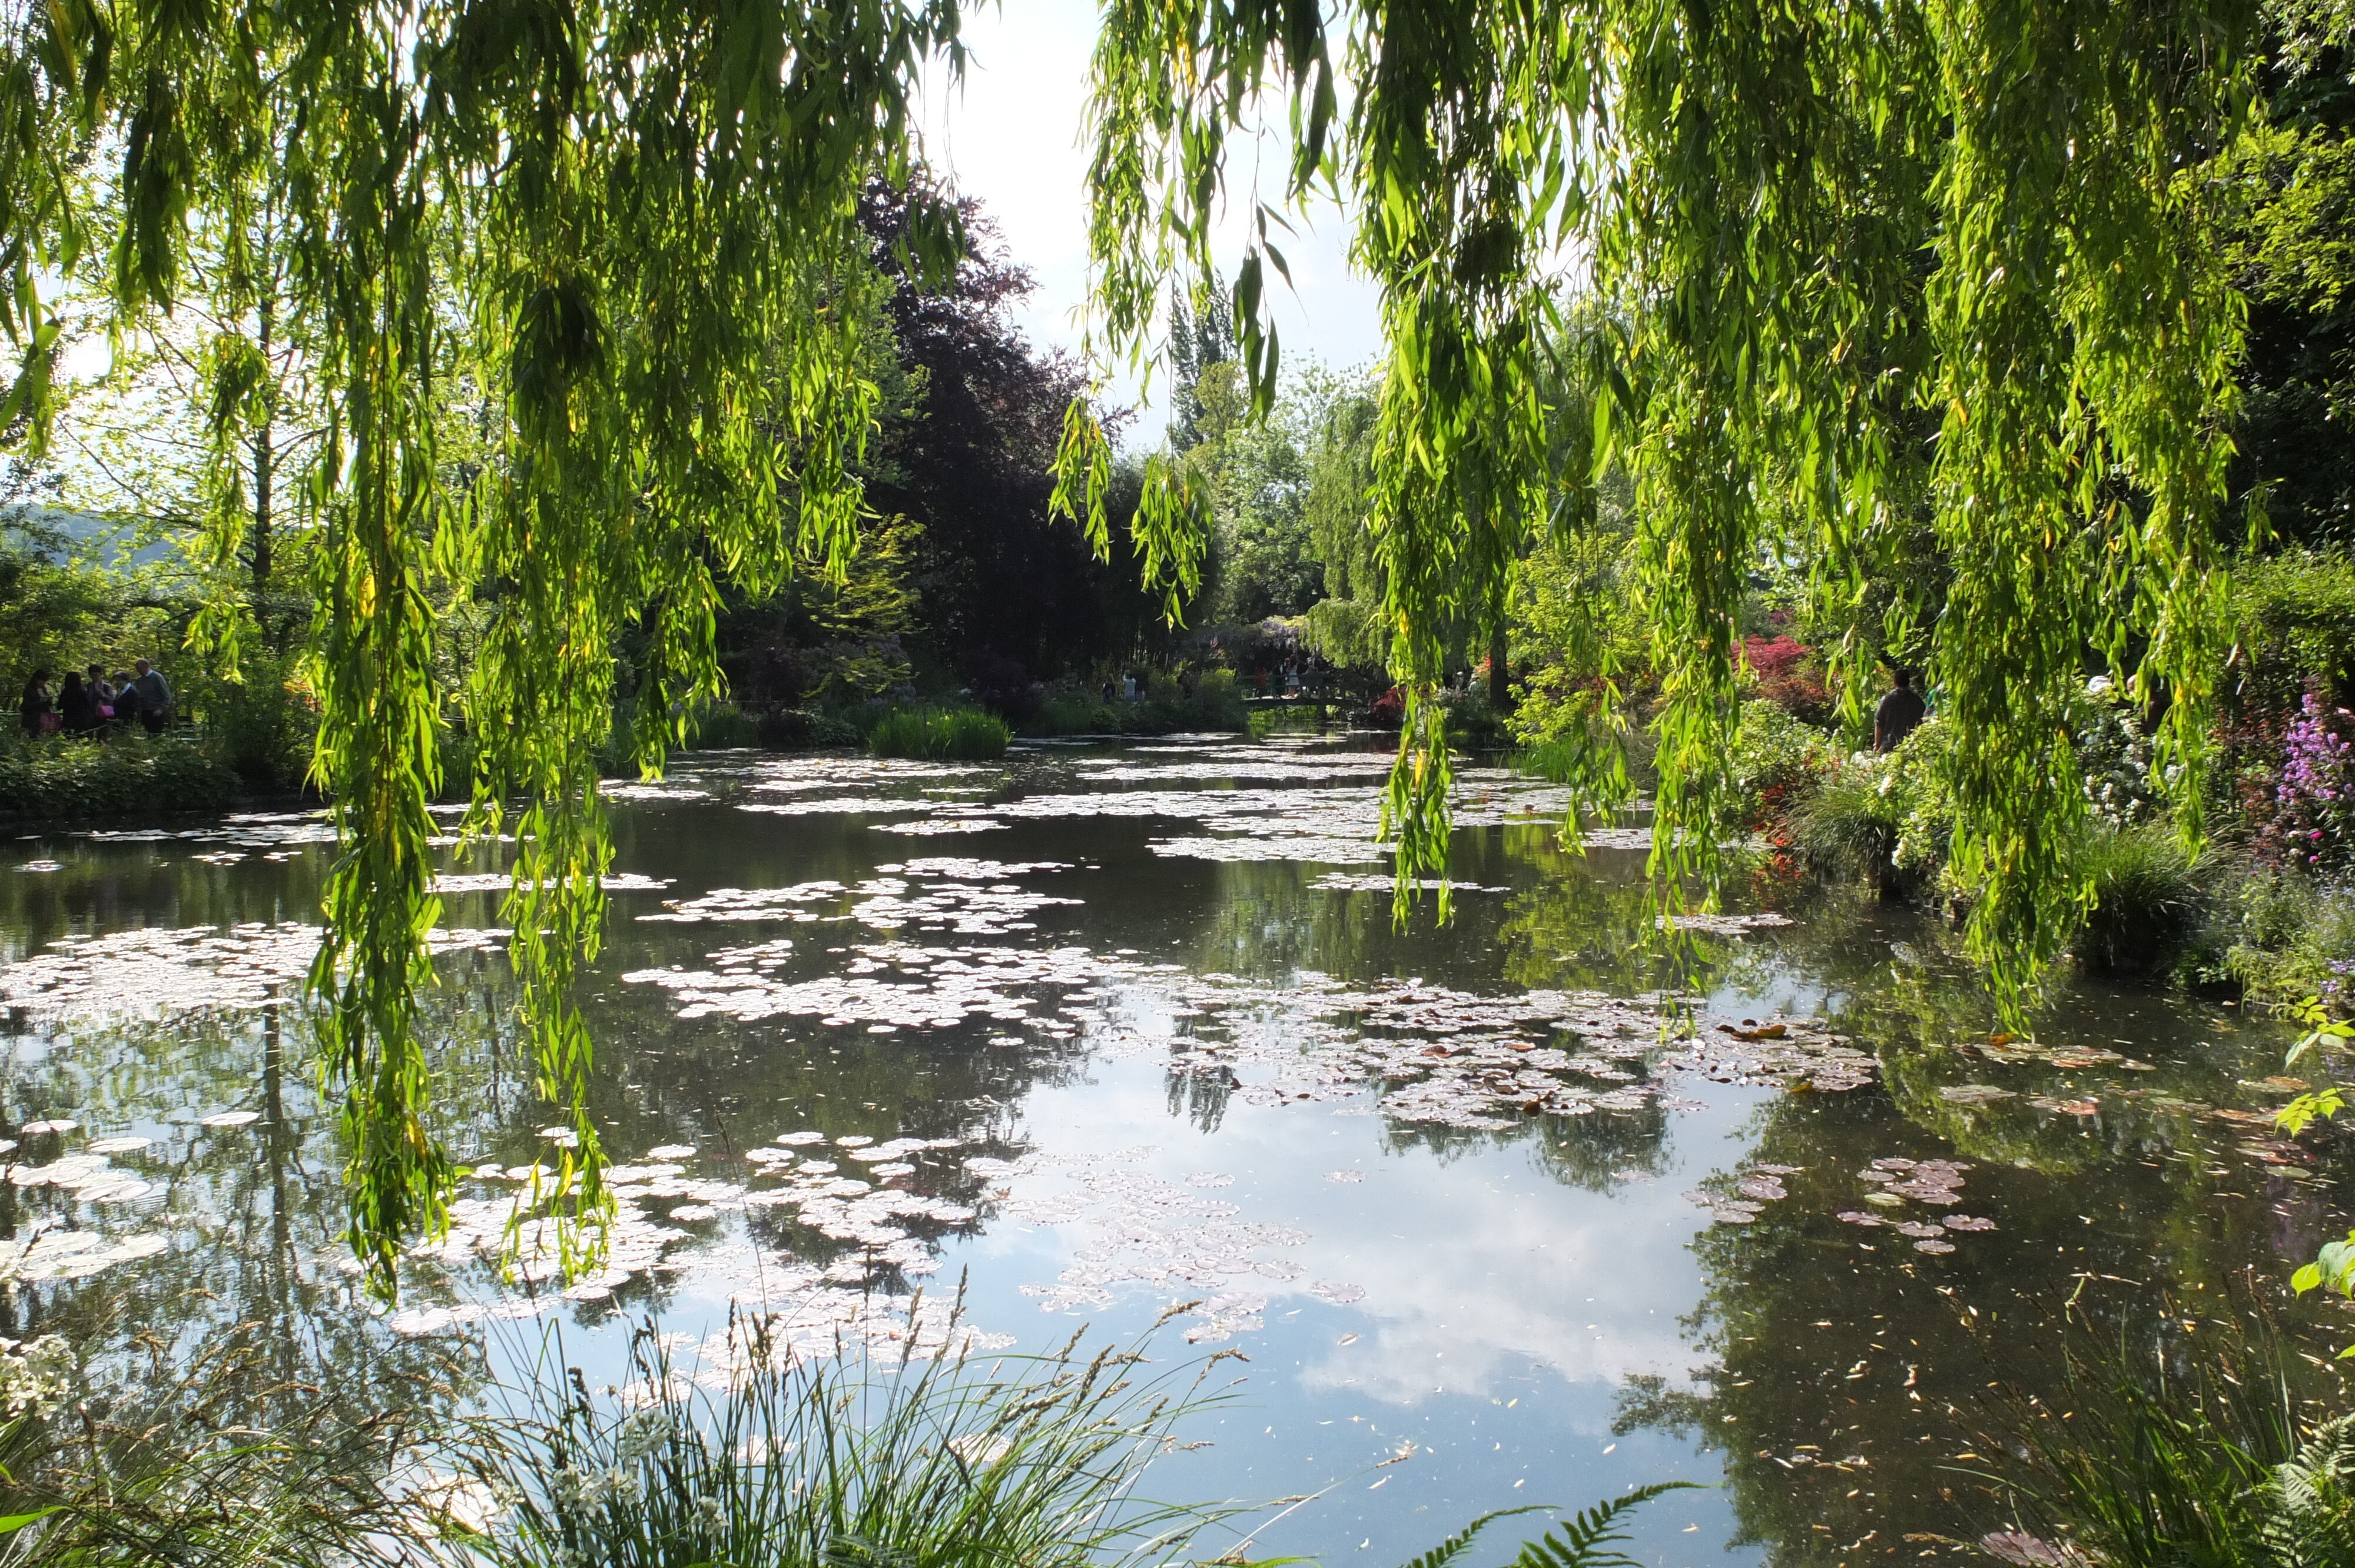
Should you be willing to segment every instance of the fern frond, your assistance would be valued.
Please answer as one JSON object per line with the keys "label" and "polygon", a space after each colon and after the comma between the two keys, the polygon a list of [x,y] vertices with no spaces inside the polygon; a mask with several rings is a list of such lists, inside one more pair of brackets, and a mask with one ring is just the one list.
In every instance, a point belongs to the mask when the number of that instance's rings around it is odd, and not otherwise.
{"label": "fern frond", "polygon": [[1544,1511],[1550,1505],[1538,1504],[1495,1511],[1480,1516],[1431,1551],[1409,1562],[1403,1568],[1449,1568],[1471,1545],[1477,1535],[1489,1524],[1500,1519],[1532,1511]]}
{"label": "fern frond", "polygon": [[1696,1483],[1673,1481],[1648,1485],[1588,1509],[1539,1540],[1526,1542],[1511,1568],[1641,1568],[1634,1560],[1613,1549],[1614,1544],[1629,1539],[1624,1530],[1614,1528],[1623,1516],[1643,1503],[1671,1490],[1691,1489]]}

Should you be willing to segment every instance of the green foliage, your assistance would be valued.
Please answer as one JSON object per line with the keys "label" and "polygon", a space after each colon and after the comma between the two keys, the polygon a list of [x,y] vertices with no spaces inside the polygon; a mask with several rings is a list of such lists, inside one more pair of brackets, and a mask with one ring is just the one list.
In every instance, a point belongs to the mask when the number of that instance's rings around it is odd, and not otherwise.
{"label": "green foliage", "polygon": [[0,504],[0,690],[13,705],[34,668],[50,669],[53,694],[63,673],[99,661],[110,673],[129,668],[134,657],[150,657],[178,690],[183,672],[179,662],[169,657],[179,642],[180,615],[143,575],[110,570],[69,549],[60,533],[43,525],[32,510]]}
{"label": "green foliage", "polygon": [[764,744],[760,722],[730,702],[713,702],[697,705],[687,715],[683,744],[689,750],[745,748],[755,747]]}
{"label": "green foliage", "polygon": [[2054,1415],[2050,1396],[2018,1423],[2032,1471],[2027,1499],[2045,1531],[2069,1546],[2045,1546],[2058,1559],[2127,1568],[2323,1568],[2355,1559],[2355,1510],[2349,1507],[2346,1419],[2324,1419],[2306,1429],[2287,1373],[2258,1358],[2211,1352],[2186,1370],[2172,1368],[2166,1358],[2108,1358],[2097,1367],[2073,1361],[2066,1422]]}
{"label": "green foliage", "polygon": [[[1620,1497],[1593,1505],[1537,1540],[1525,1542],[1508,1568],[1637,1568],[1637,1562],[1614,1548],[1628,1538],[1620,1527],[1625,1516],[1642,1504],[1668,1492],[1690,1488],[1693,1482],[1668,1482],[1635,1488]],[[1545,1509],[1540,1505],[1496,1511],[1478,1517],[1436,1547],[1411,1560],[1403,1568],[1450,1568],[1468,1552],[1480,1533],[1494,1521]]]}
{"label": "green foliage", "polygon": [[[1732,642],[1756,561],[1797,557],[1827,600],[1849,592],[1926,521],[1954,575],[1941,615],[1920,629],[1956,732],[1944,765],[1954,802],[1953,856],[1976,889],[1971,943],[2012,998],[2073,932],[2082,887],[2068,854],[2083,806],[2062,720],[2092,644],[2145,700],[2170,697],[2156,747],[2190,810],[2219,646],[2212,524],[2222,490],[2240,314],[2210,248],[2205,189],[2182,170],[2220,149],[2241,120],[2258,16],[2242,3],[2147,12],[2083,1],[2026,27],[1995,4],[1916,4],[1867,13],[1828,3],[1699,28],[1666,26],[1649,4],[1459,6],[1444,29],[1411,26],[1380,8],[1243,12],[1197,1],[1112,11],[1097,52],[1092,249],[1102,332],[1114,350],[1143,353],[1168,272],[1207,277],[1229,127],[1287,90],[1296,153],[1286,190],[1257,210],[1234,289],[1238,360],[1259,408],[1273,401],[1277,349],[1262,299],[1280,221],[1329,187],[1356,193],[1357,256],[1381,289],[1388,348],[1372,461],[1372,527],[1408,711],[1391,798],[1404,880],[1440,866],[1444,735],[1426,699],[1444,665],[1445,630],[1495,602],[1560,480],[1578,487],[1621,463],[1635,483],[1639,568],[1660,687],[1657,874],[1717,873],[1738,686]],[[1565,241],[1583,244],[1610,326],[1572,344],[1570,377],[1596,392],[1588,464],[1561,474],[1544,385],[1560,315],[1553,260]],[[1185,518],[1167,509],[1139,520],[1178,549]]]}
{"label": "green foliage", "polygon": [[[2343,89],[2325,79],[2285,82],[2275,91],[2270,124],[2253,127],[2219,159],[2213,175],[2226,204],[2220,226],[2222,261],[2246,297],[2249,314],[2244,405],[2234,486],[2260,504],[2271,532],[2301,543],[2355,540],[2355,468],[2343,434],[2355,411],[2355,246],[2348,238],[2355,211],[2355,142],[2348,139]],[[2347,28],[2342,17],[2327,35],[2342,41]]]}
{"label": "green foliage", "polygon": [[1038,1568],[1121,1568],[1167,1562],[1223,1510],[1156,1506],[1134,1495],[1140,1476],[1183,1415],[1209,1402],[1199,1387],[1149,1370],[1141,1353],[1107,1350],[1082,1360],[1074,1342],[1043,1358],[1008,1358],[988,1372],[964,1357],[912,1348],[899,1362],[865,1365],[788,1353],[761,1321],[739,1319],[732,1329],[746,1355],[716,1396],[674,1371],[648,1329],[632,1340],[629,1384],[649,1397],[630,1410],[572,1398],[560,1367],[545,1364],[512,1431],[486,1467],[518,1497],[514,1520],[473,1543],[496,1568],[549,1568],[588,1561],[605,1568],[664,1568],[688,1563],[830,1564],[835,1568],[943,1563],[1036,1564]]}
{"label": "green foliage", "polygon": [[241,778],[190,736],[170,735],[152,736],[142,733],[115,735],[101,742],[51,736],[34,741],[0,738],[0,813],[48,819],[150,818],[160,813],[217,810],[232,803],[244,791]]}
{"label": "green foliage", "polygon": [[1738,786],[1746,797],[1761,798],[1774,792],[1794,804],[1807,794],[1823,776],[1838,767],[1830,736],[1774,703],[1753,699],[1743,704],[1736,731],[1733,772]]}
{"label": "green foliage", "polygon": [[2319,678],[2325,684],[2325,695],[2337,703],[2355,695],[2355,561],[2343,546],[2322,550],[2295,550],[2244,562],[2233,575],[2231,610],[2243,658],[2228,688],[2230,714],[2254,718],[2296,711],[2307,678]]}
{"label": "green foliage", "polygon": [[2147,974],[2161,968],[2198,939],[2213,914],[2222,866],[2213,853],[2187,847],[2169,823],[2094,830],[2083,850],[2093,900],[2072,948],[2079,964],[2090,972],[2124,975]]}
{"label": "green foliage", "polygon": [[[504,802],[520,795],[511,944],[540,1093],[577,1131],[556,1181],[586,1216],[603,1213],[596,1130],[584,1107],[591,1046],[570,992],[598,939],[607,847],[594,780],[616,694],[611,651],[625,627],[645,636],[633,755],[652,765],[680,736],[670,705],[717,695],[718,567],[756,596],[799,570],[842,574],[862,504],[855,467],[878,401],[865,345],[880,285],[855,212],[870,177],[907,183],[911,96],[928,62],[961,66],[952,0],[884,0],[850,23],[824,6],[786,5],[741,27],[618,0],[556,14],[397,5],[368,12],[229,5],[194,17],[69,5],[14,16],[0,33],[0,75],[15,110],[0,122],[0,330],[19,355],[0,425],[36,453],[48,436],[57,316],[44,281],[101,256],[115,323],[134,332],[191,288],[197,230],[266,210],[284,238],[282,334],[302,344],[320,397],[309,455],[284,479],[313,516],[311,685],[322,707],[314,765],[342,834],[312,989],[322,1002],[324,1074],[343,1100],[352,1239],[384,1290],[404,1241],[442,1229],[452,1166],[428,1119],[431,1077],[414,1023],[435,905],[430,895],[445,606],[482,602],[488,614],[467,679],[477,830],[502,826]],[[931,273],[962,249],[954,209],[927,201],[910,217],[902,260]],[[463,463],[448,462],[442,388],[474,387],[479,434]],[[123,152],[114,199],[87,206],[80,165],[91,146]],[[213,307],[241,317],[263,297],[259,271],[232,270]],[[244,513],[223,506],[208,518],[217,563],[236,556]],[[218,407],[256,424],[228,378]],[[214,356],[224,378],[252,367],[242,352]]]}
{"label": "green foliage", "polygon": [[1041,736],[1243,732],[1248,720],[1233,671],[1210,668],[1177,674],[1156,671],[1148,675],[1138,702],[1107,701],[1078,683],[1060,683],[1049,690],[1035,714],[1022,726],[1024,734]]}
{"label": "green foliage", "polygon": [[2308,997],[2341,1001],[2355,956],[2355,894],[2342,887],[2318,885],[2307,876],[2280,869],[2251,866],[2228,884],[2221,912],[2227,945],[2220,973],[2243,986],[2253,1001],[2287,1008]]}
{"label": "green foliage", "polygon": [[890,708],[875,722],[867,737],[868,748],[876,756],[938,760],[987,760],[1002,757],[1013,733],[997,716],[975,708],[920,706]]}
{"label": "green foliage", "polygon": [[48,1568],[356,1568],[366,1563],[413,1562],[428,1520],[411,1495],[386,1484],[385,1457],[421,1435],[410,1415],[361,1415],[313,1389],[277,1389],[289,1399],[265,1431],[246,1421],[222,1420],[225,1384],[256,1383],[252,1361],[202,1352],[191,1366],[157,1368],[139,1400],[97,1397],[63,1339],[48,1335],[0,1353],[0,1565]]}
{"label": "green foliage", "polygon": [[1825,776],[1815,791],[1797,805],[1791,817],[1794,846],[1805,864],[1820,874],[1870,877],[1877,886],[1888,886],[1894,870],[1894,857],[1905,819],[1905,800],[1896,792],[1893,771],[1887,767],[1853,760]]}
{"label": "green foliage", "polygon": [[193,683],[176,694],[203,725],[209,750],[240,778],[248,791],[265,794],[290,793],[303,789],[309,774],[317,715],[316,705],[301,683],[298,660],[264,653],[250,656],[242,662],[241,680]]}

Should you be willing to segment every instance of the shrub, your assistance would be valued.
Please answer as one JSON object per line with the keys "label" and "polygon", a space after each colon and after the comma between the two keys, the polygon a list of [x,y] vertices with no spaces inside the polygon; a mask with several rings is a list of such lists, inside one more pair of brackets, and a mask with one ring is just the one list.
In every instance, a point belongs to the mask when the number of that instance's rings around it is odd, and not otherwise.
{"label": "shrub", "polygon": [[1059,682],[1039,695],[1021,731],[1032,736],[1156,735],[1187,732],[1243,732],[1250,725],[1232,671],[1211,668],[1188,677],[1157,672],[1148,677],[1137,701],[1104,701],[1099,693],[1072,681]]}
{"label": "shrub", "polygon": [[762,729],[760,722],[730,701],[701,705],[687,715],[685,750],[751,748],[762,745]]}
{"label": "shrub", "polygon": [[1476,684],[1468,690],[1444,692],[1440,699],[1445,716],[1447,739],[1452,747],[1468,751],[1482,752],[1502,750],[1513,744],[1505,718],[1490,704],[1487,692]]}
{"label": "shrub", "polygon": [[1838,763],[1830,736],[1772,701],[1755,700],[1742,704],[1737,728],[1733,762],[1736,784],[1746,799],[1757,803],[1752,826],[1758,826],[1796,808]]}
{"label": "shrub", "polygon": [[1022,728],[1023,734],[1036,736],[1116,735],[1122,731],[1121,705],[1106,702],[1097,694],[1069,681],[1053,683],[1039,699]]}
{"label": "shrub", "polygon": [[2187,850],[2171,824],[2153,823],[2117,829],[2096,828],[2086,847],[2086,869],[2094,899],[2072,948],[2080,967],[2091,973],[2133,975],[2158,971],[2200,937],[2211,916],[2217,882],[2217,864],[2210,855]]}
{"label": "shrub", "polygon": [[1190,681],[1162,671],[1150,675],[1125,727],[1136,733],[1165,734],[1183,732],[1241,732],[1247,730],[1247,717],[1234,673],[1224,669],[1209,669],[1196,673]]}
{"label": "shrub", "polygon": [[921,706],[890,709],[878,720],[867,736],[868,748],[876,756],[937,760],[986,760],[1003,757],[1012,733],[1001,719],[976,708]]}
{"label": "shrub", "polygon": [[2072,705],[2076,757],[2088,812],[2096,822],[2112,827],[2128,827],[2151,821],[2163,806],[2151,777],[2153,748],[2127,694],[2105,675],[2092,678]]}
{"label": "shrub", "polygon": [[1835,705],[1815,649],[1785,635],[1771,637],[1747,637],[1742,640],[1738,656],[1756,697],[1813,726],[1831,723]]}
{"label": "shrub", "polygon": [[255,793],[289,793],[301,789],[306,781],[317,725],[316,703],[298,675],[296,658],[250,658],[241,683],[209,680],[186,695],[189,708],[202,719],[209,750]]}
{"label": "shrub", "polygon": [[158,737],[134,732],[99,742],[52,736],[35,741],[14,740],[0,749],[0,813],[45,818],[69,818],[218,810],[234,802],[241,792],[240,778],[192,739],[168,733]]}
{"label": "shrub", "polygon": [[2348,738],[2355,721],[2346,709],[2328,707],[2309,692],[2303,699],[2299,715],[2288,724],[2278,769],[2274,775],[2269,814],[2258,832],[2258,851],[2273,863],[2319,874],[2346,870],[2355,849],[2355,745]]}
{"label": "shrub", "polygon": [[1869,877],[1879,889],[1889,890],[1896,884],[1894,857],[1905,815],[1902,801],[1891,788],[1892,771],[1884,761],[1858,759],[1826,774],[1814,792],[1794,808],[1790,820],[1793,851],[1809,870],[1823,875]]}
{"label": "shrub", "polygon": [[2258,865],[2230,885],[2229,896],[2219,896],[2231,938],[2218,977],[2240,982],[2255,1000],[2279,1005],[2309,996],[2318,997],[2341,1014],[2355,1011],[2355,892],[2342,886],[2318,886],[2304,876]]}

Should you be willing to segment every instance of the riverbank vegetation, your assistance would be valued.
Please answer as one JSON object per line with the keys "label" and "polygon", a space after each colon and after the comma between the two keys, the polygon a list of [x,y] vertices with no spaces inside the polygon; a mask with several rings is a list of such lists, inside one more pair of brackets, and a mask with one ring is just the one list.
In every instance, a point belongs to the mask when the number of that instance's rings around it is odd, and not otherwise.
{"label": "riverbank vegetation", "polygon": [[[1156,1366],[1146,1342],[1083,1351],[1078,1336],[1044,1356],[976,1353],[955,1313],[935,1313],[937,1335],[893,1352],[794,1342],[785,1323],[741,1312],[698,1352],[683,1352],[650,1321],[632,1333],[618,1383],[592,1387],[553,1331],[520,1360],[531,1379],[496,1391],[480,1416],[352,1419],[327,1399],[277,1425],[208,1430],[193,1409],[218,1399],[180,1383],[178,1403],[132,1409],[91,1404],[64,1340],[52,1337],[0,1349],[0,1562],[62,1568],[240,1568],[267,1564],[304,1568],[658,1568],[683,1563],[752,1563],[837,1568],[946,1562],[1016,1563],[1047,1568],[1125,1568],[1238,1558],[1274,1503],[1156,1503],[1140,1490],[1151,1465],[1180,1448],[1190,1421],[1230,1397],[1209,1381],[1226,1357]],[[1516,1568],[1625,1568],[1627,1517],[1677,1484],[1640,1487],[1573,1515],[1520,1549]],[[1412,1567],[1453,1563],[1498,1520],[1561,1511],[1540,1503],[1474,1519]],[[1214,1553],[1212,1536],[1241,1543]]]}

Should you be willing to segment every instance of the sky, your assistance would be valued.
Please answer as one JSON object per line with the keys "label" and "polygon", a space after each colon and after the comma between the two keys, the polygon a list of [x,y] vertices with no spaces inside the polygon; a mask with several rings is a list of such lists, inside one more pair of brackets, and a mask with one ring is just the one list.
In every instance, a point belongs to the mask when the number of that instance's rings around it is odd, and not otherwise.
{"label": "sky", "polygon": [[[1082,341],[1080,309],[1086,293],[1086,154],[1081,138],[1098,15],[1095,0],[1004,0],[1003,5],[969,12],[964,35],[974,57],[961,88],[935,80],[926,93],[926,157],[964,194],[978,198],[999,226],[1010,259],[1032,270],[1039,288],[1016,312],[1017,322],[1034,344],[1078,350]],[[1380,348],[1377,291],[1347,260],[1348,221],[1338,207],[1327,207],[1308,229],[1279,239],[1295,286],[1288,291],[1271,268],[1272,306],[1286,366],[1316,359],[1338,369],[1372,361]],[[1241,135],[1229,147],[1229,178],[1249,180],[1255,160],[1272,185],[1281,180],[1285,154],[1279,129],[1258,146]],[[1243,251],[1248,194],[1226,213],[1218,247],[1222,269],[1231,276]],[[1129,434],[1130,444],[1155,444],[1166,422],[1166,411],[1147,406]],[[1124,373],[1113,382],[1114,401],[1138,403],[1138,380]],[[1166,380],[1155,378],[1152,401],[1166,403]]]}

